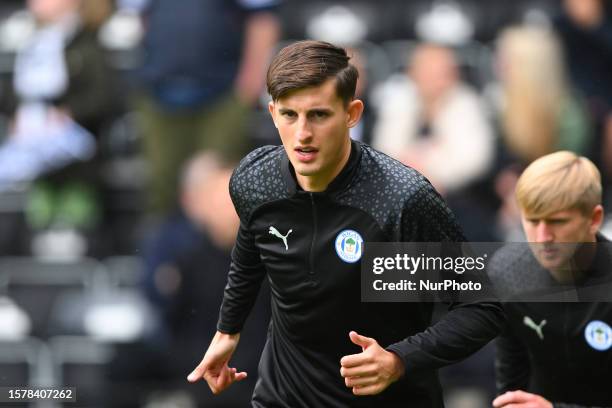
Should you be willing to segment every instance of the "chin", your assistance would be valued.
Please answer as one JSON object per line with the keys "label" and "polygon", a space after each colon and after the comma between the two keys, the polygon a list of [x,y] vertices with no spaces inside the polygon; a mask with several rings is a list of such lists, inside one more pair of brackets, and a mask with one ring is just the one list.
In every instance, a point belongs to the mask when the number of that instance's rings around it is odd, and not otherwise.
{"label": "chin", "polygon": [[560,264],[560,262],[557,262],[545,259],[539,258],[541,259],[538,259],[539,262],[542,267],[547,270],[554,270],[559,268]]}
{"label": "chin", "polygon": [[551,271],[555,271],[563,269],[563,267],[567,265],[567,260],[563,257],[558,257],[552,258],[554,259],[544,257],[540,257],[538,260],[542,267],[547,270]]}
{"label": "chin", "polygon": [[296,173],[302,176],[312,176],[317,174],[320,170],[319,166],[315,164],[307,163],[309,164],[299,163],[299,161],[296,165],[294,162],[293,166]]}

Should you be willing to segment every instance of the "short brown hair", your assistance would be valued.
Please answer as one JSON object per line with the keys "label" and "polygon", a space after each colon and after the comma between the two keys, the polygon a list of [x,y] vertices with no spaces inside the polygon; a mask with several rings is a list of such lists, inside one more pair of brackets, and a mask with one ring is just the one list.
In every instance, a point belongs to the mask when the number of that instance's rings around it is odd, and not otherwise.
{"label": "short brown hair", "polygon": [[296,42],[281,49],[272,61],[267,73],[267,88],[269,93],[274,101],[285,96],[292,91],[308,87],[314,87],[320,85],[333,76],[336,80],[336,92],[346,106],[354,97],[358,74],[357,69],[349,63],[349,57],[345,49],[338,47],[326,42],[309,40]]}
{"label": "short brown hair", "polygon": [[595,165],[588,159],[568,151],[560,151],[542,157],[531,163],[522,174],[518,180],[516,188],[516,195],[520,208],[531,216],[544,217],[555,212],[573,209],[577,209],[586,215],[591,214],[595,206],[601,204],[602,196],[601,176]]}

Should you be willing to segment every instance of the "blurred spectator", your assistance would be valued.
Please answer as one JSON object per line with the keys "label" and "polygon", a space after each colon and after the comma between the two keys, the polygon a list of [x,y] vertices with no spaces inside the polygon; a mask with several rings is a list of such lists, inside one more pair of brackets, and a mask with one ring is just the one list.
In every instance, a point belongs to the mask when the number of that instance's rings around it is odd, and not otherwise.
{"label": "blurred spectator", "polygon": [[279,23],[274,12],[280,0],[182,0],[179,8],[174,0],[150,0],[144,12],[146,31],[144,41],[146,58],[141,77],[144,88],[138,102],[145,145],[145,152],[150,165],[151,205],[154,211],[161,214],[168,213],[176,205],[178,172],[181,166],[188,156],[198,149],[214,149],[233,159],[240,158],[249,146],[246,130],[249,109],[257,100],[263,88],[268,58],[279,37]]}
{"label": "blurred spectator", "polygon": [[[583,94],[587,101],[589,109],[599,131],[595,134],[598,138],[594,144],[594,158],[597,162],[602,161],[605,179],[612,176],[612,78],[610,74],[612,70],[612,4],[607,0],[563,0],[563,12],[555,21],[555,26],[565,49],[566,59],[571,77],[574,83]],[[598,139],[603,135],[603,140]]]}
{"label": "blurred spectator", "polygon": [[574,151],[579,154],[588,154],[592,141],[592,133],[589,115],[583,102],[571,85],[567,77],[560,43],[554,32],[537,26],[516,26],[508,28],[501,33],[497,43],[498,69],[500,91],[497,106],[501,131],[505,142],[498,162],[499,172],[495,184],[495,189],[501,201],[497,222],[501,239],[512,241],[523,241],[518,209],[514,197],[514,187],[522,168],[538,157],[561,149]]}
{"label": "blurred spectator", "polygon": [[210,244],[224,252],[229,252],[234,242],[238,225],[238,220],[229,197],[228,186],[232,169],[215,152],[203,152],[186,162],[182,176],[180,198],[181,210],[166,220],[147,240],[144,253],[145,259],[145,280],[147,294],[153,302],[163,308],[168,304],[178,286],[173,286],[172,282],[178,284],[173,265],[183,256],[197,249],[205,237]]}
{"label": "blurred spectator", "polygon": [[112,84],[103,53],[97,41],[97,29],[111,11],[109,0],[28,0],[27,6],[37,25],[32,36],[17,53],[12,76],[4,86],[0,101],[4,112],[13,117],[10,134],[0,149],[0,189],[19,182],[30,181],[44,174],[45,178],[33,186],[26,214],[30,225],[35,229],[43,229],[51,226],[65,228],[93,228],[98,221],[99,213],[94,183],[95,169],[91,161],[96,148],[96,136],[112,111]]}
{"label": "blurred spectator", "polygon": [[[164,378],[176,386],[182,384],[194,361],[202,360],[201,347],[215,330],[230,260],[230,252],[235,240],[239,221],[230,199],[228,187],[232,169],[216,153],[206,152],[194,156],[185,166],[181,183],[181,201],[183,213],[170,219],[151,237],[145,249],[145,291],[162,318],[163,326],[151,341],[153,349],[161,350],[161,367],[163,371],[158,379]],[[269,301],[264,300],[268,292],[264,289],[253,311],[252,320],[241,335],[250,346],[235,356],[237,364],[251,373],[252,378],[229,397],[234,405],[226,406],[248,406],[256,377],[259,354],[265,343],[269,313]],[[203,394],[198,396],[198,404],[211,395],[207,387],[199,387]],[[144,367],[142,372],[132,372],[136,379],[142,379],[151,374]],[[227,403],[224,399],[207,402],[205,406],[211,406]]]}
{"label": "blurred spectator", "polygon": [[350,129],[350,135],[352,139],[361,141],[370,145],[372,137],[372,131],[375,121],[375,113],[371,105],[368,100],[368,93],[369,79],[367,65],[376,62],[368,61],[366,53],[362,51],[357,47],[347,47],[347,52],[351,58],[350,61],[357,69],[359,73],[359,77],[357,81],[355,93],[355,98],[360,99],[364,102],[364,109],[360,120],[356,126]]}
{"label": "blurred spectator", "polygon": [[554,33],[544,28],[525,26],[515,26],[503,31],[498,41],[499,72],[501,87],[501,99],[500,103],[501,123],[504,139],[509,150],[521,163],[526,164],[539,157],[560,149],[570,150],[582,154],[588,151],[591,140],[589,119],[583,103],[571,86],[566,76],[565,67],[559,41]]}
{"label": "blurred spectator", "polygon": [[442,193],[458,191],[485,173],[492,159],[494,139],[485,112],[477,93],[461,81],[459,71],[452,50],[438,45],[424,44],[415,50],[408,68],[407,77],[391,82],[383,97],[374,131],[373,146],[422,172]]}

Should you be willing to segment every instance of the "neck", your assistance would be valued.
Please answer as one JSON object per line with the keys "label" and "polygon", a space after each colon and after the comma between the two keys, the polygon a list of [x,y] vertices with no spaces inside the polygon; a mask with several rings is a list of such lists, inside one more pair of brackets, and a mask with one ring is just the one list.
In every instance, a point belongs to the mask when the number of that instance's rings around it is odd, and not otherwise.
{"label": "neck", "polygon": [[339,174],[346,165],[349,159],[351,151],[351,141],[348,135],[346,143],[342,149],[342,153],[339,160],[336,165],[325,173],[309,176],[301,175],[296,172],[296,180],[299,185],[304,191],[313,192],[321,192],[326,190],[328,186]]}

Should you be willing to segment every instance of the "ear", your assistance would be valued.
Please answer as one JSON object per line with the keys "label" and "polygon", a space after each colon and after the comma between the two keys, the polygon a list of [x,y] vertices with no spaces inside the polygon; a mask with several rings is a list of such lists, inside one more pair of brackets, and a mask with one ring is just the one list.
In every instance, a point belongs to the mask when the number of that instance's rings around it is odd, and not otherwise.
{"label": "ear", "polygon": [[347,126],[350,128],[354,127],[359,121],[362,115],[364,109],[364,105],[362,101],[358,99],[354,99],[348,104],[347,109]]}
{"label": "ear", "polygon": [[276,128],[278,128],[277,124],[276,123],[275,110],[275,106],[274,101],[270,101],[268,104],[268,109],[273,121]]}
{"label": "ear", "polygon": [[593,236],[594,235],[598,232],[603,222],[604,215],[604,211],[602,205],[598,205],[596,206],[595,206],[591,214],[590,225],[590,232]]}

